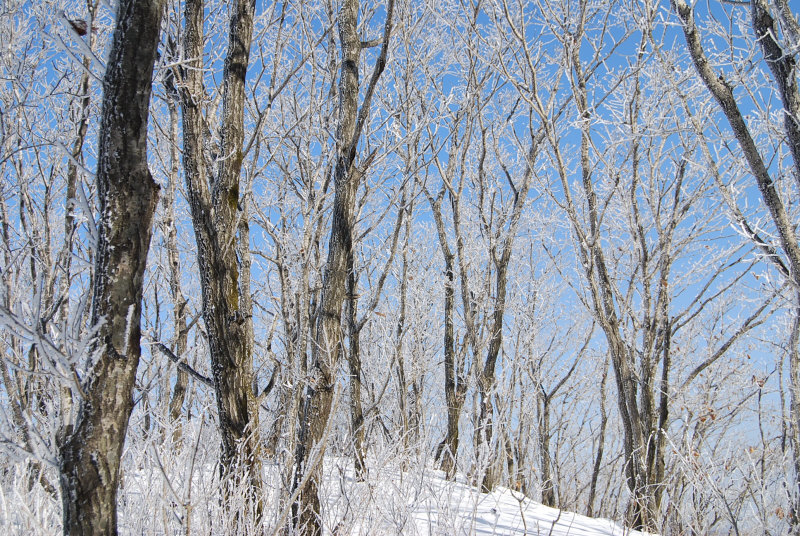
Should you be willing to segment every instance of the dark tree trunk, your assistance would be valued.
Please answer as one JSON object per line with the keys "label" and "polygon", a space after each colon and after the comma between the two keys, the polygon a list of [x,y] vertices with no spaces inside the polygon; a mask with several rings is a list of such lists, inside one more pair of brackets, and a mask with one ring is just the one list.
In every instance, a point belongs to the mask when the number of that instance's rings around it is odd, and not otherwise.
{"label": "dark tree trunk", "polygon": [[464,380],[456,370],[456,360],[454,326],[455,290],[453,263],[453,256],[443,241],[442,245],[445,256],[444,321],[444,346],[445,398],[447,406],[447,427],[445,437],[437,448],[435,457],[438,461],[440,469],[445,472],[448,478],[452,479],[455,475],[457,456],[459,445],[459,422],[466,392],[466,384]]}
{"label": "dark tree trunk", "polygon": [[800,292],[795,292],[795,303],[792,311],[793,319],[790,340],[789,356],[790,392],[790,414],[793,419],[790,428],[791,445],[795,454],[793,462],[796,478],[794,489],[789,494],[789,511],[790,533],[794,535],[800,535],[800,453],[800,427],[797,422],[800,415],[800,356],[798,356],[798,344],[800,344]]}
{"label": "dark tree trunk", "polygon": [[605,435],[608,419],[606,407],[606,385],[608,372],[606,363],[604,371],[602,376],[600,388],[600,402],[599,407],[601,415],[600,426],[598,432],[598,444],[590,483],[586,514],[589,518],[594,516],[594,506],[598,480],[604,454],[605,440]]}
{"label": "dark tree trunk", "polygon": [[550,398],[544,390],[542,385],[538,394],[539,410],[538,423],[539,427],[540,447],[540,466],[542,486],[542,504],[549,507],[556,507],[556,502],[555,487],[551,475],[550,434]]}
{"label": "dark tree trunk", "polygon": [[358,109],[359,77],[358,71],[361,49],[360,39],[357,32],[358,4],[357,0],[347,0],[340,10],[339,19],[341,54],[341,67],[339,87],[339,121],[337,133],[336,161],[334,171],[334,187],[335,191],[328,254],[323,279],[323,287],[314,329],[311,372],[312,382],[306,389],[298,449],[295,485],[299,485],[299,479],[307,473],[311,473],[294,507],[295,527],[303,534],[317,535],[321,533],[319,490],[322,475],[321,460],[316,467],[306,467],[307,458],[315,446],[320,444],[331,410],[336,369],[341,352],[341,316],[346,294],[347,267],[352,265],[353,214],[359,174],[355,166],[356,147],[355,138]]}
{"label": "dark tree trunk", "polygon": [[[376,61],[361,109],[359,109],[359,66],[362,44],[358,31],[359,0],[344,0],[339,13],[339,32],[341,51],[341,61],[339,87],[339,113],[336,137],[336,160],[334,168],[334,199],[328,253],[314,329],[310,378],[304,398],[296,460],[295,489],[305,480],[297,501],[293,506],[294,527],[302,534],[318,535],[322,532],[319,490],[322,474],[323,435],[331,414],[336,371],[342,349],[342,308],[345,302],[348,273],[348,268],[353,266],[353,235],[355,199],[361,176],[367,170],[356,167],[356,152],[361,133],[369,113],[371,99],[386,62],[394,2],[390,0],[386,8],[387,13],[381,51]],[[305,466],[315,447],[319,448],[319,462],[310,467]]]}
{"label": "dark tree trunk", "polygon": [[[502,345],[503,318],[505,310],[507,271],[508,261],[496,263],[496,295],[493,315],[491,336],[485,363],[480,375],[479,386],[480,409],[479,414],[479,424],[476,431],[479,454],[485,455],[487,466],[481,484],[482,492],[492,492],[497,483],[496,460],[498,453],[492,452],[492,445],[494,410],[492,402],[492,394],[494,389],[496,365]],[[508,241],[513,241],[513,237],[508,237]]]}
{"label": "dark tree trunk", "polygon": [[[187,307],[188,303],[182,291],[181,284],[181,267],[178,246],[174,204],[179,172],[178,135],[178,118],[179,112],[176,104],[170,95],[169,107],[170,121],[170,130],[173,142],[171,150],[171,167],[168,186],[163,201],[165,216],[164,224],[167,241],[167,251],[169,266],[169,283],[173,309],[174,353],[182,359],[186,360],[188,334],[187,321]],[[180,444],[182,436],[182,426],[180,418],[188,384],[188,372],[180,367],[176,367],[176,379],[169,402],[169,416],[173,429],[172,439],[175,445]]]}
{"label": "dark tree trunk", "polygon": [[[445,472],[448,479],[454,479],[459,445],[459,421],[466,395],[467,387],[463,363],[463,352],[457,357],[454,325],[455,303],[455,255],[448,242],[441,207],[445,192],[444,186],[435,199],[427,193],[432,211],[445,264],[444,301],[444,388],[447,407],[447,426],[445,436],[436,449],[435,457],[441,470]],[[454,157],[451,153],[451,163]]]}
{"label": "dark tree trunk", "polygon": [[152,75],[164,2],[160,0],[145,1],[121,0],[105,81],[98,155],[97,181],[100,215],[91,323],[99,329],[92,349],[94,364],[82,386],[83,395],[74,429],[66,428],[59,434],[60,473],[63,507],[63,529],[65,534],[117,534],[116,498],[119,481],[120,458],[133,402],[132,395],[140,353],[140,319],[143,276],[152,232],[151,226],[159,191],[147,167],[147,124]]}
{"label": "dark tree trunk", "polygon": [[[389,254],[379,277],[372,290],[373,294],[362,319],[358,319],[358,275],[354,266],[355,259],[353,254],[348,258],[347,271],[346,305],[349,348],[347,356],[350,378],[351,433],[353,437],[354,463],[357,481],[366,480],[366,432],[363,405],[361,400],[362,370],[360,335],[369,318],[378,306],[383,287],[393,263],[403,222],[406,195],[404,190],[398,208],[396,222],[392,236]],[[395,359],[401,359],[398,346],[395,353]],[[402,330],[402,323],[398,329]]]}
{"label": "dark tree trunk", "polygon": [[249,488],[247,493],[258,519],[261,513],[261,458],[258,422],[258,406],[253,379],[252,303],[249,294],[249,237],[247,226],[240,221],[247,218],[239,188],[243,159],[245,84],[253,29],[254,1],[240,0],[231,5],[229,44],[223,75],[224,83],[220,154],[224,155],[212,180],[213,165],[204,154],[205,121],[199,104],[203,99],[203,28],[204,8],[202,0],[188,0],[185,9],[185,55],[194,64],[185,70],[185,87],[182,95],[185,175],[197,245],[202,291],[203,317],[208,333],[212,370],[222,439],[221,466],[224,474],[235,476],[234,484],[241,478]]}
{"label": "dark tree trunk", "polygon": [[398,397],[401,425],[401,431],[404,451],[406,452],[412,441],[416,443],[418,439],[418,420],[410,410],[408,398],[408,392],[409,386],[405,366],[403,351],[406,321],[407,298],[409,277],[408,270],[409,266],[408,255],[410,247],[411,235],[410,231],[412,207],[405,208],[405,199],[403,205],[403,210],[409,210],[406,218],[404,244],[402,251],[402,264],[400,282],[398,317],[395,331],[396,335],[395,352],[397,363]]}
{"label": "dark tree trunk", "polygon": [[[581,165],[581,184],[586,197],[588,229],[581,229],[573,209],[571,215],[574,231],[581,237],[581,254],[585,270],[585,276],[591,290],[593,311],[606,337],[617,388],[617,400],[623,429],[626,481],[631,494],[627,516],[631,527],[635,529],[655,530],[660,510],[660,496],[663,483],[653,468],[663,466],[663,450],[656,450],[662,440],[657,413],[661,413],[666,421],[667,398],[661,398],[662,405],[656,412],[654,376],[660,356],[655,348],[659,344],[665,345],[666,330],[658,340],[656,334],[664,328],[669,302],[669,279],[671,236],[667,230],[663,237],[664,243],[661,247],[657,301],[660,306],[651,321],[645,322],[648,327],[644,334],[647,349],[640,358],[624,336],[623,322],[617,310],[618,300],[601,241],[584,238],[600,236],[601,230],[601,204],[594,188],[590,156],[591,138],[591,112],[588,101],[587,82],[589,75],[584,69],[576,49],[571,51],[571,67],[575,74],[573,92],[578,110],[584,121],[581,125],[580,159]],[[635,194],[638,178],[638,143],[634,142],[632,153],[632,212],[634,219],[638,218]],[[641,273],[649,273],[648,256],[643,254],[639,260]],[[631,128],[635,130],[638,101],[638,89],[632,111]],[[669,367],[668,344],[662,365]],[[642,227],[638,225],[637,246],[642,237]],[[650,293],[645,292],[645,301],[649,305]],[[667,388],[668,373],[661,388]],[[650,281],[644,281],[645,288],[650,289]],[[650,314],[650,306],[645,306],[645,314]],[[678,180],[679,184],[683,173],[681,168]]]}
{"label": "dark tree trunk", "polygon": [[365,463],[366,449],[366,434],[364,423],[363,405],[361,400],[362,372],[360,349],[360,334],[361,328],[357,319],[358,299],[356,295],[357,291],[357,276],[354,272],[354,266],[349,263],[355,260],[351,257],[348,264],[347,297],[347,318],[349,345],[349,350],[347,358],[350,375],[349,382],[350,390],[351,428],[354,456],[355,477],[359,481],[364,481],[366,477],[366,467]]}

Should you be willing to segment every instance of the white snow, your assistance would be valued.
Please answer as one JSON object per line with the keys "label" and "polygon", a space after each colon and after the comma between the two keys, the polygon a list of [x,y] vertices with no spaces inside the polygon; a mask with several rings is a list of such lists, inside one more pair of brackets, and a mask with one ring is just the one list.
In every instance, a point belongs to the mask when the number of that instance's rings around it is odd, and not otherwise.
{"label": "white snow", "polygon": [[445,480],[443,473],[429,468],[416,474],[404,473],[398,470],[385,472],[376,478],[370,476],[367,483],[355,483],[351,467],[344,459],[328,459],[326,463],[325,506],[325,525],[327,533],[356,535],[379,534],[396,534],[426,536],[463,535],[622,536],[645,535],[625,528],[611,520],[593,518],[544,506],[520,493],[506,488],[500,488],[486,495],[461,480],[454,482]]}
{"label": "white snow", "polygon": [[[438,536],[536,535],[543,536],[646,536],[607,519],[596,519],[544,506],[517,492],[504,488],[485,495],[460,477],[455,481],[447,481],[442,472],[431,468],[430,462],[408,463],[406,471],[395,459],[369,460],[370,471],[366,482],[355,481],[352,459],[330,456],[325,459],[322,493],[324,535],[329,536],[381,536],[385,535]],[[221,511],[219,474],[212,457],[216,450],[213,446],[197,443],[174,458],[166,451],[158,453],[152,448],[126,455],[124,483],[120,493],[119,534],[231,534],[230,513]],[[19,535],[48,535],[60,532],[60,503],[37,486],[28,491],[25,478],[0,486],[0,534]],[[235,534],[278,533],[285,522],[287,488],[278,464],[266,464],[265,469],[265,524],[260,530],[252,526],[241,527]]]}

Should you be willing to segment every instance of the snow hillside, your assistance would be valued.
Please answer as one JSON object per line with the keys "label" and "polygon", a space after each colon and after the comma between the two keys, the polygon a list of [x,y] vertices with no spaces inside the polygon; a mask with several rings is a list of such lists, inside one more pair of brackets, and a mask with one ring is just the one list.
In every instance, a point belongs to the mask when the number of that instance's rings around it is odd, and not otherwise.
{"label": "snow hillside", "polygon": [[326,464],[326,525],[332,534],[364,535],[371,534],[389,535],[396,534],[425,536],[464,535],[622,536],[644,536],[644,533],[630,530],[610,520],[590,518],[582,515],[547,507],[507,488],[499,488],[491,494],[485,494],[461,480],[454,482],[445,480],[442,472],[428,468],[423,475],[414,475],[398,471],[367,483],[356,483],[352,477],[352,471],[340,465],[345,460],[337,460]]}
{"label": "snow hillside", "polygon": [[[485,495],[462,479],[447,481],[441,471],[432,469],[429,463],[408,464],[403,471],[400,463],[385,460],[369,464],[371,468],[366,482],[356,482],[351,458],[330,456],[325,459],[322,490],[324,534],[328,536],[389,536],[393,535],[438,536],[538,535],[543,536],[646,536],[607,519],[596,519],[544,506],[512,490],[502,488]],[[263,527],[246,525],[234,528],[220,506],[221,486],[216,465],[201,447],[194,464],[178,457],[157,456],[154,450],[128,453],[124,483],[119,495],[119,535],[157,536],[186,535],[282,534],[289,517],[287,485],[278,463],[265,466],[266,508]],[[60,502],[37,485],[29,489],[27,479],[15,479],[0,487],[0,535],[53,535],[61,533]],[[245,519],[253,518],[244,512]]]}

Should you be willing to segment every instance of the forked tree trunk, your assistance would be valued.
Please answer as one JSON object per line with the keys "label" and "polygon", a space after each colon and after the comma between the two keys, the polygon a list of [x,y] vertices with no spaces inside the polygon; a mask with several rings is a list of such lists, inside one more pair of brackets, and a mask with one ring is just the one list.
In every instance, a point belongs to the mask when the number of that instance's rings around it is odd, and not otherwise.
{"label": "forked tree trunk", "polygon": [[[587,229],[583,229],[572,203],[567,210],[579,243],[586,278],[591,290],[593,311],[606,337],[617,387],[617,399],[623,430],[623,449],[625,457],[626,482],[631,495],[627,515],[631,527],[635,529],[655,530],[660,514],[660,499],[663,473],[655,469],[663,466],[664,450],[656,450],[663,440],[660,417],[666,422],[668,400],[663,396],[660,402],[664,405],[655,411],[653,366],[643,366],[644,372],[637,371],[637,357],[624,337],[623,322],[617,310],[618,300],[601,241],[589,237],[597,237],[601,232],[601,205],[593,185],[593,166],[589,156],[591,144],[591,112],[588,100],[587,81],[590,75],[584,68],[579,55],[579,48],[574,42],[570,53],[571,68],[574,74],[573,93],[581,121],[580,163],[581,184],[586,200]],[[665,237],[660,258],[666,263],[658,272],[663,283],[659,285],[660,301],[664,308],[649,325],[647,337],[653,337],[666,323],[668,281],[670,237]],[[638,169],[636,145],[634,145],[632,167],[635,192]],[[560,173],[564,192],[568,190],[563,169]],[[668,345],[663,366],[669,367]],[[669,335],[665,330],[659,342],[663,343]],[[582,34],[582,27],[576,35]]]}
{"label": "forked tree trunk", "polygon": [[[491,333],[486,357],[479,378],[479,422],[476,432],[476,440],[479,455],[484,454],[487,465],[481,484],[483,491],[488,492],[493,491],[497,484],[499,476],[498,471],[502,456],[492,444],[494,409],[492,403],[495,387],[496,369],[503,343],[504,320],[506,305],[508,271],[512,256],[513,247],[523,210],[527,204],[528,193],[533,176],[533,164],[537,155],[539,145],[545,137],[543,128],[537,134],[533,135],[527,157],[527,165],[518,185],[514,185],[509,174],[508,179],[513,191],[512,203],[507,217],[491,215],[483,221],[497,221],[499,226],[507,225],[501,241],[491,244],[489,254],[495,273],[495,295],[491,320]],[[487,236],[494,236],[495,232],[487,225],[485,231]],[[486,151],[486,139],[484,134],[482,150]],[[485,180],[481,167],[481,180]]]}
{"label": "forked tree trunk", "polygon": [[447,406],[447,426],[445,436],[437,448],[435,456],[441,470],[445,472],[448,479],[454,478],[455,474],[459,441],[459,421],[466,394],[466,382],[462,375],[456,359],[454,325],[455,299],[455,287],[453,261],[454,257],[445,241],[440,242],[445,259],[444,318],[444,346],[445,398]]}
{"label": "forked tree trunk", "polygon": [[143,276],[152,232],[151,226],[159,191],[147,167],[147,128],[152,76],[164,0],[121,0],[105,80],[99,143],[98,166],[96,175],[100,213],[92,314],[92,324],[98,328],[96,341],[92,348],[94,364],[82,386],[83,395],[74,429],[66,428],[59,433],[60,474],[63,508],[63,529],[65,534],[117,534],[116,504],[121,453],[133,404],[132,394],[140,355],[140,320]]}
{"label": "forked tree trunk", "polygon": [[245,85],[253,28],[254,4],[253,0],[239,0],[230,7],[230,35],[223,75],[224,88],[220,138],[220,162],[214,178],[210,177],[216,163],[208,161],[203,151],[206,127],[200,103],[204,100],[203,81],[203,32],[204,8],[202,0],[187,0],[185,8],[185,32],[184,53],[191,65],[185,69],[185,81],[182,94],[185,177],[196,239],[202,291],[203,317],[208,333],[211,362],[222,439],[221,468],[224,476],[236,477],[230,484],[246,486],[250,505],[259,520],[261,513],[261,450],[258,423],[258,403],[253,388],[252,302],[249,296],[249,257],[241,249],[250,247],[247,226],[240,221],[247,218],[239,189],[243,158]]}
{"label": "forked tree trunk", "polygon": [[[466,397],[467,385],[464,368],[464,348],[457,356],[454,324],[455,306],[455,255],[448,242],[441,206],[445,195],[445,188],[442,187],[435,198],[425,190],[433,215],[445,264],[444,301],[444,387],[447,410],[447,420],[445,436],[436,448],[435,457],[440,470],[444,471],[448,479],[453,479],[456,471],[459,442],[459,420]],[[454,166],[455,158],[452,153],[447,166]]]}

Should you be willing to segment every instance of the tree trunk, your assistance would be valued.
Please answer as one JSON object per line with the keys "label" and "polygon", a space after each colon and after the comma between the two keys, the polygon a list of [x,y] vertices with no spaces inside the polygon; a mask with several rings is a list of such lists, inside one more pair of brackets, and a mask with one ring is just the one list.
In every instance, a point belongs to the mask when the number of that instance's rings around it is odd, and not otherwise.
{"label": "tree trunk", "polygon": [[261,452],[258,422],[258,403],[253,388],[252,304],[249,293],[249,247],[247,216],[239,190],[243,159],[245,84],[253,29],[254,1],[240,0],[231,5],[229,45],[223,73],[224,86],[219,167],[213,180],[209,180],[213,162],[209,162],[204,154],[205,121],[199,104],[203,99],[203,24],[204,10],[202,0],[188,0],[185,9],[185,56],[192,64],[185,71],[185,88],[182,96],[183,116],[185,177],[197,245],[202,290],[203,316],[208,333],[211,362],[222,439],[221,466],[224,475],[236,476],[232,484],[244,483],[248,488],[247,494],[258,520],[261,514]]}
{"label": "tree trunk", "polygon": [[[180,358],[185,360],[187,356],[187,342],[188,338],[187,319],[187,307],[188,303],[182,291],[181,284],[181,267],[178,246],[174,204],[179,172],[178,135],[178,110],[175,102],[170,94],[168,103],[170,120],[170,130],[173,142],[171,149],[171,167],[168,186],[163,201],[165,216],[167,251],[169,266],[169,283],[173,309],[174,353]],[[177,366],[176,371],[176,379],[169,402],[169,416],[171,424],[174,428],[172,438],[175,445],[180,445],[182,434],[182,425],[180,418],[188,384],[188,372]]]}
{"label": "tree trunk", "polygon": [[360,349],[360,328],[357,316],[358,303],[357,292],[357,276],[354,272],[355,267],[350,263],[354,261],[352,254],[348,260],[347,293],[347,320],[349,344],[349,350],[347,357],[350,376],[349,381],[350,391],[351,429],[354,457],[355,476],[357,481],[362,482],[366,479],[366,468],[365,464],[366,444],[363,409],[361,398],[362,372]]}
{"label": "tree trunk", "polygon": [[444,336],[445,397],[447,405],[447,427],[445,437],[439,445],[435,457],[439,463],[440,469],[446,473],[448,479],[452,479],[455,475],[456,463],[459,444],[459,420],[465,397],[460,395],[465,391],[464,382],[456,372],[454,325],[455,290],[454,285],[453,255],[449,254],[449,248],[443,243],[443,250],[445,254],[445,267]]}
{"label": "tree trunk", "polygon": [[[334,200],[328,251],[313,336],[312,360],[302,413],[296,461],[297,465],[293,487],[297,488],[302,480],[307,480],[293,508],[294,526],[299,532],[316,536],[322,532],[319,492],[322,474],[323,434],[330,417],[336,372],[342,348],[342,309],[346,296],[348,268],[353,266],[353,234],[355,199],[361,176],[366,170],[357,168],[355,162],[358,142],[369,113],[371,99],[376,85],[385,67],[394,3],[390,0],[386,7],[386,21],[381,50],[378,57],[360,111],[358,106],[359,94],[359,64],[362,44],[358,31],[359,0],[344,0],[339,15],[339,33],[341,49],[341,61],[339,85],[339,106],[334,173]],[[305,466],[315,446],[319,447],[319,462],[312,467]]]}
{"label": "tree trunk", "polygon": [[555,488],[552,480],[551,473],[550,436],[550,397],[544,392],[544,388],[540,385],[538,396],[539,415],[538,416],[538,432],[540,440],[540,463],[542,494],[542,504],[549,507],[555,507],[556,503]]}
{"label": "tree trunk", "polygon": [[164,4],[163,0],[143,1],[121,0],[105,80],[96,178],[101,215],[98,226],[99,233],[93,295],[92,324],[99,329],[92,349],[94,364],[82,386],[83,394],[74,430],[66,426],[59,435],[60,473],[63,507],[63,529],[65,534],[117,534],[116,502],[121,454],[133,402],[132,395],[140,353],[140,321],[143,276],[152,232],[151,226],[159,191],[147,167],[147,126],[152,74]]}
{"label": "tree trunk", "polygon": [[322,292],[314,330],[311,371],[311,382],[308,386],[304,405],[297,459],[296,486],[301,475],[311,472],[294,508],[295,527],[303,534],[316,535],[321,534],[319,491],[322,474],[321,462],[315,467],[305,467],[306,459],[321,440],[330,415],[336,371],[341,351],[341,315],[346,293],[347,267],[352,266],[353,214],[359,174],[355,168],[356,145],[354,141],[358,111],[359,76],[358,71],[361,49],[361,43],[357,31],[358,1],[346,0],[341,8],[339,18],[341,53],[341,67],[339,89],[339,123],[337,129],[336,161],[334,171],[334,200],[328,254],[323,279]]}
{"label": "tree trunk", "polygon": [[[454,479],[459,445],[459,421],[465,398],[467,385],[463,374],[462,359],[457,359],[455,344],[454,320],[455,310],[455,275],[454,266],[455,256],[448,243],[441,207],[445,190],[443,186],[435,199],[431,195],[427,194],[433,215],[445,264],[444,303],[444,388],[447,407],[447,424],[445,436],[436,449],[435,457],[441,470],[445,472],[448,479]],[[448,166],[454,161],[454,155],[451,154]]]}
{"label": "tree trunk", "polygon": [[[355,272],[355,254],[348,257],[347,268],[346,306],[349,349],[347,356],[350,378],[351,431],[353,438],[354,462],[357,481],[364,481],[366,477],[366,432],[363,407],[361,399],[362,375],[362,363],[360,349],[360,333],[379,304],[383,287],[393,263],[404,218],[406,194],[404,188],[399,205],[388,257],[379,276],[372,289],[373,293],[362,318],[358,319],[358,285],[359,275]],[[396,346],[395,359],[400,359],[400,347]]]}
{"label": "tree trunk", "polygon": [[796,477],[794,489],[789,495],[790,499],[789,510],[790,533],[794,535],[800,534],[800,453],[800,423],[797,418],[800,414],[800,357],[798,353],[798,344],[800,344],[800,292],[795,292],[795,302],[792,313],[794,317],[791,331],[789,352],[790,396],[790,433],[792,449],[794,453],[793,463]]}
{"label": "tree trunk", "polygon": [[[494,390],[496,365],[502,345],[503,335],[503,318],[505,313],[507,270],[508,260],[504,258],[496,266],[496,293],[490,340],[486,360],[479,380],[480,413],[477,432],[478,455],[484,457],[487,464],[481,484],[482,490],[487,493],[493,491],[497,483],[497,475],[494,467],[498,453],[492,451],[492,443],[494,409],[492,403],[492,395]],[[513,236],[506,237],[509,242],[513,241]]]}
{"label": "tree trunk", "polygon": [[[495,386],[495,379],[497,363],[503,344],[503,331],[507,290],[507,277],[514,243],[523,209],[527,203],[528,193],[533,175],[532,167],[537,155],[539,145],[545,136],[541,131],[532,139],[527,158],[527,165],[518,188],[513,183],[509,174],[508,179],[513,192],[511,211],[506,221],[502,215],[496,218],[488,217],[483,221],[497,221],[500,228],[507,223],[503,239],[500,243],[490,243],[489,253],[495,272],[495,296],[491,322],[490,340],[479,382],[480,410],[479,424],[476,432],[480,455],[482,449],[487,457],[487,468],[482,483],[482,489],[486,492],[493,491],[498,482],[497,463],[501,454],[492,448],[493,421],[493,412],[492,399]],[[485,231],[488,237],[497,234],[487,225]],[[482,182],[486,179],[482,166],[479,173]],[[483,152],[487,149],[485,134],[482,141]]]}
{"label": "tree trunk", "polygon": [[[647,460],[651,434],[657,425],[652,423],[652,385],[648,383],[651,368],[643,363],[644,372],[641,379],[636,370],[636,357],[623,335],[622,322],[617,311],[615,292],[601,242],[597,238],[601,232],[601,210],[592,181],[592,163],[589,156],[591,144],[591,115],[586,84],[589,75],[584,71],[579,55],[578,45],[572,47],[570,60],[575,76],[573,91],[578,111],[582,120],[580,152],[581,172],[581,184],[586,197],[588,230],[578,230],[579,224],[573,207],[570,216],[579,239],[586,279],[591,289],[594,313],[606,336],[617,386],[617,400],[623,428],[623,447],[626,463],[626,479],[631,495],[628,513],[629,525],[635,529],[654,529],[660,506],[655,500],[654,490],[661,485],[648,470]],[[633,168],[636,173],[636,154],[634,150]],[[664,283],[661,287],[666,288],[666,273],[662,273]],[[639,400],[640,388],[643,403]],[[569,185],[563,184],[565,192]]]}
{"label": "tree trunk", "polygon": [[408,398],[408,389],[409,389],[403,352],[406,323],[407,297],[409,276],[408,272],[409,264],[408,256],[410,245],[411,235],[410,231],[412,206],[407,209],[404,205],[403,210],[410,211],[406,218],[404,244],[402,251],[402,265],[400,279],[400,285],[398,311],[398,316],[395,331],[396,336],[395,349],[397,364],[398,398],[401,426],[401,433],[404,450],[406,454],[412,441],[416,444],[418,431],[417,429],[418,423],[411,413]]}
{"label": "tree trunk", "polygon": [[605,433],[607,424],[606,397],[607,367],[607,362],[606,360],[600,386],[600,410],[601,416],[600,427],[598,433],[598,444],[590,483],[586,514],[589,517],[594,517],[594,504],[598,480],[604,454],[605,438]]}

